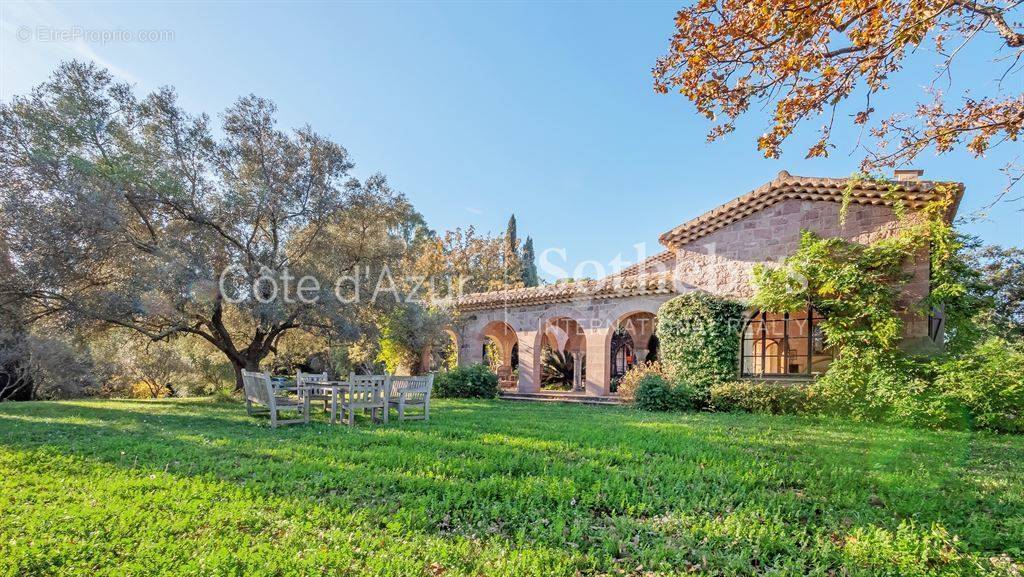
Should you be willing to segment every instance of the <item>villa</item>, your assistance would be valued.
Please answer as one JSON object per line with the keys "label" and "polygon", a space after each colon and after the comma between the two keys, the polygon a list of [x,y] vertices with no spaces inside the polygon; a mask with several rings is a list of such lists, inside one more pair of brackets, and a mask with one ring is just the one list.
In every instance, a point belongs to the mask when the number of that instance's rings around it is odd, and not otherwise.
{"label": "villa", "polygon": [[[797,249],[802,229],[827,237],[839,237],[866,244],[895,234],[901,225],[892,208],[897,202],[906,208],[911,222],[918,210],[938,197],[937,185],[953,185],[956,197],[947,217],[953,219],[964,185],[922,180],[923,170],[897,170],[891,182],[796,176],[782,170],[775,179],[750,192],[663,233],[659,239],[665,250],[617,273],[601,279],[463,295],[456,304],[463,321],[456,333],[459,364],[482,363],[488,346],[500,360],[498,371],[504,385],[525,394],[540,389],[542,352],[547,346],[573,360],[575,390],[590,396],[609,396],[613,382],[635,363],[658,358],[657,315],[660,305],[680,294],[695,290],[741,300],[751,297],[750,274],[754,264],[779,261]],[[817,325],[822,315],[810,307],[802,313],[778,314],[750,310],[744,325],[737,377],[799,380],[812,378],[827,368],[832,356]],[[929,292],[929,255],[923,254],[908,268],[909,278],[900,299],[904,321],[904,346],[910,349],[937,345],[943,332],[940,310],[926,318],[908,310]],[[849,202],[844,219],[839,218],[845,197]]]}

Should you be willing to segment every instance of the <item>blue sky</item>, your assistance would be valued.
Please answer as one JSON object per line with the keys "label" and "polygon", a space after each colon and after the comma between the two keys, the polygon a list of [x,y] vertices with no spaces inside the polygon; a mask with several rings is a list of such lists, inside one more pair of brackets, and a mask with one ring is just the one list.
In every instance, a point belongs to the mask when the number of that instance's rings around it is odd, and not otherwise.
{"label": "blue sky", "polygon": [[[727,140],[706,144],[707,124],[683,97],[658,95],[652,91],[650,69],[667,44],[678,3],[395,3],[146,3],[6,3],[0,4],[0,98],[6,100],[41,82],[62,59],[93,59],[144,92],[165,84],[176,86],[185,109],[216,115],[241,94],[254,93],[276,101],[282,128],[308,124],[344,145],[355,159],[357,177],[383,171],[438,231],[472,224],[482,231],[501,232],[510,213],[516,213],[521,236],[533,235],[538,248],[565,248],[566,263],[555,253],[549,259],[570,274],[581,261],[593,260],[607,267],[620,253],[625,261],[635,260],[634,243],[646,243],[648,254],[658,251],[657,234],[771,180],[782,168],[803,175],[846,176],[857,169],[859,157],[852,148],[858,134],[846,128],[837,132],[838,147],[827,160],[802,158],[819,122],[808,123],[779,160],[763,159],[753,144],[766,125],[763,114],[750,115]],[[932,178],[964,181],[968,189],[960,214],[969,215],[990,202],[1006,183],[999,169],[1011,157],[1024,155],[1024,143],[1013,144],[980,161],[959,153],[937,158],[928,152],[914,164]],[[1024,214],[1019,203],[1001,205],[962,227],[990,242],[1024,247]],[[880,112],[924,95],[921,87],[931,79],[933,55],[924,48],[892,82],[894,92],[874,101]],[[953,73],[957,84],[989,92],[1001,69],[983,65],[993,49],[982,41]],[[43,31],[157,31],[157,41],[143,42],[130,39],[54,40]],[[1024,81],[1019,75],[1003,85],[1020,92]],[[594,277],[593,263],[577,272]]]}

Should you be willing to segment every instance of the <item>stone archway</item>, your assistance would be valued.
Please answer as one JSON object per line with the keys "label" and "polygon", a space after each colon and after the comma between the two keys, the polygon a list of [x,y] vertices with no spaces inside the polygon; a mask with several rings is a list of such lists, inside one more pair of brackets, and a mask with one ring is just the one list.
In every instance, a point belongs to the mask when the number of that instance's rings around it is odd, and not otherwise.
{"label": "stone archway", "polygon": [[[565,334],[579,334],[573,347],[579,350],[580,370],[573,373],[579,373],[586,395],[603,396],[611,393],[611,360],[610,349],[612,334],[619,323],[631,315],[647,313],[647,319],[653,319],[662,303],[672,297],[668,293],[624,299],[582,299],[530,307],[498,309],[478,312],[467,316],[459,335],[460,343],[459,362],[464,365],[483,362],[483,341],[490,339],[499,342],[513,343],[518,350],[519,364],[515,383],[519,393],[534,393],[540,389],[542,382],[542,360],[544,347],[564,349],[566,339],[561,339],[561,347],[548,345],[553,337],[545,335],[548,325],[560,326]],[[633,321],[634,329],[649,337],[635,345],[650,354],[650,339],[643,323]],[[578,329],[566,330],[570,320],[575,322]],[[515,340],[511,338],[514,330]]]}
{"label": "stone archway", "polygon": [[[636,310],[623,313],[616,319],[609,337],[608,350],[610,361],[610,384],[613,389],[618,380],[634,365],[656,359],[658,344],[656,333],[657,316],[650,311]],[[652,350],[656,353],[652,359]]]}
{"label": "stone archway", "polygon": [[541,387],[546,388],[569,389],[575,391],[583,391],[586,372],[586,360],[587,342],[586,335],[579,322],[570,317],[558,316],[544,321],[541,342]]}
{"label": "stone archway", "polygon": [[517,386],[518,380],[518,338],[516,332],[506,321],[492,321],[484,326],[480,333],[481,353],[482,361],[490,366],[498,376],[500,385],[504,388],[513,388]]}

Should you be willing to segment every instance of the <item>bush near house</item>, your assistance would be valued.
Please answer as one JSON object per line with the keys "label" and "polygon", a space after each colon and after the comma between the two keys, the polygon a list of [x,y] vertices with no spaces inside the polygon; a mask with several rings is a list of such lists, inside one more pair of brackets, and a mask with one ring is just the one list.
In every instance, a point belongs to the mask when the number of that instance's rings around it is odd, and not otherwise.
{"label": "bush near house", "polygon": [[694,389],[682,384],[673,386],[668,379],[660,375],[654,374],[648,374],[639,380],[635,393],[634,402],[639,409],[650,411],[676,411],[687,410],[695,408],[696,395]]}
{"label": "bush near house", "polygon": [[435,379],[434,388],[434,394],[439,397],[456,398],[492,398],[498,395],[499,389],[499,383],[497,375],[485,364],[475,364],[468,366],[455,368],[445,372],[439,373]]}
{"label": "bush near house", "polygon": [[1005,432],[1024,432],[1024,344],[993,337],[964,350],[933,358],[907,356],[900,354],[877,354],[870,357],[843,357],[836,360],[825,375],[811,385],[810,392],[817,400],[816,408],[825,413],[846,416],[855,420],[888,421],[928,428],[987,429]]}
{"label": "bush near house", "polygon": [[935,383],[942,396],[969,416],[969,422],[972,427],[1019,433],[1024,432],[1024,343],[1019,342],[1014,343],[998,338],[992,338],[983,342],[974,349],[972,354],[948,359],[937,365]]}
{"label": "bush near house", "polygon": [[710,407],[713,411],[779,414],[823,414],[843,417],[856,421],[890,422],[935,429],[984,429],[1014,433],[1024,433],[1024,345],[999,338],[991,338],[966,351],[932,358],[880,353],[869,357],[840,357],[834,361],[828,372],[815,382],[805,384],[758,381],[737,381],[712,385]]}
{"label": "bush near house", "polygon": [[637,390],[641,381],[646,377],[652,375],[664,378],[668,378],[663,365],[660,361],[639,363],[629,368],[625,374],[619,379],[616,391],[623,402],[634,402]]}
{"label": "bush near house", "polygon": [[658,313],[658,332],[661,359],[671,380],[692,389],[697,406],[705,406],[710,399],[710,389],[713,384],[734,380],[737,372],[740,331],[745,307],[741,303],[700,292],[692,292],[677,297],[663,304]]}
{"label": "bush near house", "polygon": [[836,358],[826,373],[811,385],[812,393],[818,402],[817,407],[822,413],[844,417],[859,421],[896,422],[915,426],[961,428],[967,424],[940,396],[930,382],[926,363],[899,352],[866,350],[857,355],[843,355]]}
{"label": "bush near house", "polygon": [[754,413],[783,414],[796,414],[806,412],[813,409],[813,402],[809,394],[808,385],[800,383],[786,383],[759,381],[732,381],[713,385],[710,391],[710,408],[716,411],[731,412],[739,411]]}

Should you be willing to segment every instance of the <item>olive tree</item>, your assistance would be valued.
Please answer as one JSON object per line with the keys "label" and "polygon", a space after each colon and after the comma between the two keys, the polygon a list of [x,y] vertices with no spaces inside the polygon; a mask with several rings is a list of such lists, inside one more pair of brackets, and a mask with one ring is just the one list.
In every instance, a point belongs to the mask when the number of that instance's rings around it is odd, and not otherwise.
{"label": "olive tree", "polygon": [[[361,182],[349,176],[353,165],[345,148],[307,127],[285,132],[276,126],[274,104],[257,96],[243,96],[221,114],[218,128],[206,114],[192,115],[180,108],[173,88],[162,88],[142,98],[93,64],[71,62],[61,65],[47,82],[0,105],[0,224],[14,269],[0,285],[4,303],[18,302],[29,322],[55,316],[72,322],[130,329],[157,341],[184,334],[207,340],[232,362],[239,386],[241,369],[256,369],[285,333],[294,330],[351,332],[356,303],[335,299],[329,277],[299,286],[296,279],[308,274],[327,275],[381,263],[407,250],[410,233],[423,221],[379,174]],[[338,223],[352,210],[375,218],[360,221],[360,229],[339,231]]]}

